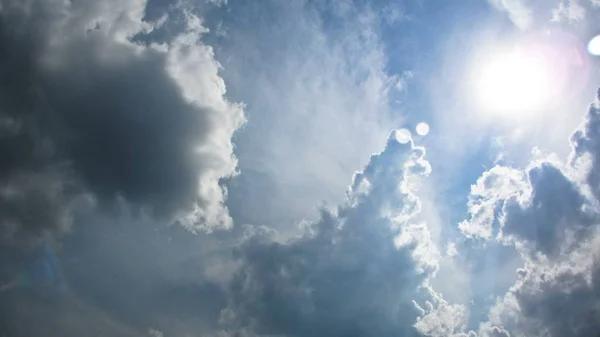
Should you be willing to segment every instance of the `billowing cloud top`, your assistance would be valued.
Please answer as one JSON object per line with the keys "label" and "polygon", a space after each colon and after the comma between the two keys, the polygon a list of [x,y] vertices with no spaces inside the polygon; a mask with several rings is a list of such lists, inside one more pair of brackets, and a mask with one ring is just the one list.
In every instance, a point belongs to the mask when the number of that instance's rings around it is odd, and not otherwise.
{"label": "billowing cloud top", "polygon": [[[257,334],[305,336],[397,336],[417,336],[421,330],[436,336],[446,336],[463,327],[464,312],[458,307],[450,306],[430,288],[429,281],[437,269],[437,251],[431,241],[428,229],[414,218],[420,211],[420,202],[414,194],[415,183],[430,172],[429,163],[423,159],[424,149],[413,146],[412,142],[399,144],[394,132],[389,138],[384,152],[371,156],[370,162],[362,172],[356,174],[347,194],[347,202],[335,210],[323,210],[320,220],[307,228],[308,232],[301,237],[285,243],[273,242],[259,235],[251,238],[237,252],[242,265],[234,277],[231,286],[232,299],[222,318],[246,334]],[[426,317],[414,326],[416,319],[421,316]]]}

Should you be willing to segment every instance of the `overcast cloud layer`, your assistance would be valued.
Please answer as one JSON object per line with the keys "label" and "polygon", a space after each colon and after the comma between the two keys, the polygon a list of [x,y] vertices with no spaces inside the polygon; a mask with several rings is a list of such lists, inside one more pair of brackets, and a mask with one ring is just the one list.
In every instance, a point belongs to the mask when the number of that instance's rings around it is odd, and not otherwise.
{"label": "overcast cloud layer", "polygon": [[[493,0],[443,6],[444,15],[429,1],[342,1],[310,0],[293,2],[94,0],[0,0],[0,335],[14,337],[43,336],[205,336],[226,337],[279,336],[534,337],[598,336],[600,327],[600,90],[587,111],[578,111],[582,97],[598,87],[598,61],[590,57],[583,63],[590,72],[576,94],[570,93],[543,120],[582,119],[565,143],[567,157],[542,147],[530,148],[535,115],[520,119],[487,114],[474,123],[467,117],[481,114],[455,95],[471,42],[474,33],[439,29],[468,18],[486,17],[496,36],[514,36],[559,27],[577,49],[597,28],[589,18],[598,13],[598,1],[549,1]],[[430,134],[409,134],[422,121],[429,122]],[[466,128],[435,130],[469,124]],[[441,106],[440,111],[419,111]]]}

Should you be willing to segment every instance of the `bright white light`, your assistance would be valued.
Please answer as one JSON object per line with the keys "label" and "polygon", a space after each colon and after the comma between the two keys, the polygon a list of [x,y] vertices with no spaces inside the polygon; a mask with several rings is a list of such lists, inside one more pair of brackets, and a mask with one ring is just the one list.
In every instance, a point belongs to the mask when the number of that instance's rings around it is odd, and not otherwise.
{"label": "bright white light", "polygon": [[596,56],[600,56],[600,35],[598,35],[591,39],[589,43],[588,44],[588,49],[589,53]]}
{"label": "bright white light", "polygon": [[551,65],[543,56],[525,52],[514,51],[514,52],[496,55],[483,66],[479,75],[478,87],[479,95],[483,108],[487,111],[507,115],[513,115],[521,113],[528,113],[539,110],[549,103],[553,90],[553,73]]}
{"label": "bright white light", "polygon": [[423,122],[420,123],[416,125],[416,133],[420,135],[421,136],[425,136],[429,133],[430,129],[429,125],[427,123]]}
{"label": "bright white light", "polygon": [[401,129],[396,131],[396,138],[399,143],[404,144],[410,142],[411,138],[411,133],[408,129],[404,128]]}

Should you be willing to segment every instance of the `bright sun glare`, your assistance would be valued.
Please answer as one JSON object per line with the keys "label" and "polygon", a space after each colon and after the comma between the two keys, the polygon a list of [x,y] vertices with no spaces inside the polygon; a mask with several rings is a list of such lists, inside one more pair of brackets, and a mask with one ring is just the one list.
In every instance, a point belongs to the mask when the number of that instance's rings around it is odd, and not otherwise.
{"label": "bright sun glare", "polygon": [[543,55],[521,51],[513,51],[508,53],[494,55],[484,63],[478,75],[477,88],[482,107],[487,111],[505,115],[513,115],[538,111],[548,104],[552,94],[553,75],[551,65],[544,59]]}

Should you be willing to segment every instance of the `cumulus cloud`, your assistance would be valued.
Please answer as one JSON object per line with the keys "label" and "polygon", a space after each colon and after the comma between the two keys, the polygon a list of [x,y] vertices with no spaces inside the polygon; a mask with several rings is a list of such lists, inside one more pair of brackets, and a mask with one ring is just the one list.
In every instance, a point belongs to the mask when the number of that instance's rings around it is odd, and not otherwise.
{"label": "cumulus cloud", "polygon": [[0,165],[0,230],[3,238],[24,236],[39,237],[68,228],[72,203],[84,194],[106,210],[116,205],[126,205],[132,209],[168,221],[178,221],[192,229],[230,228],[231,220],[224,205],[226,194],[218,180],[236,173],[236,160],[232,152],[231,135],[245,121],[241,108],[224,99],[225,87],[211,48],[199,41],[203,28],[198,18],[187,14],[187,29],[163,45],[146,45],[132,42],[132,37],[153,30],[153,25],[142,20],[146,4],[143,0],[115,1],[23,1],[3,0],[0,13],[0,130],[0,151],[3,159]]}
{"label": "cumulus cloud", "polygon": [[[566,165],[549,159],[534,162],[520,174],[517,169],[496,168],[486,173],[473,189],[475,199],[483,195],[483,202],[473,203],[470,208],[471,218],[461,228],[467,236],[498,240],[516,247],[525,266],[517,271],[517,281],[490,311],[489,322],[482,325],[481,334],[494,336],[509,334],[517,336],[596,336],[600,331],[600,321],[598,313],[598,276],[600,272],[597,261],[600,236],[598,198],[598,177],[597,156],[599,108],[597,100],[590,108],[583,124],[572,136],[573,154]],[[490,333],[493,325],[506,327]],[[497,236],[489,235],[491,227],[497,231]]]}
{"label": "cumulus cloud", "polygon": [[450,304],[438,297],[437,305],[435,308],[430,302],[426,302],[428,310],[426,311],[418,306],[424,315],[418,318],[414,326],[419,332],[426,336],[440,337],[447,336],[459,337],[472,335],[472,332],[467,333],[461,332],[456,334],[455,332],[464,330],[467,320],[468,312],[464,306],[455,304]]}
{"label": "cumulus cloud", "polygon": [[[233,204],[243,220],[298,220],[317,199],[330,199],[350,168],[361,166],[392,122],[387,100],[389,89],[405,90],[402,77],[387,75],[384,50],[376,30],[381,21],[368,7],[357,10],[345,2],[299,2],[281,7],[272,1],[267,7],[279,15],[272,18],[252,5],[236,7],[215,26],[228,28],[237,20],[236,30],[221,30],[210,38],[220,43],[217,52],[201,39],[208,33],[202,18],[174,7],[182,22],[144,22],[145,0],[70,1],[0,0],[0,240],[0,281],[10,283],[32,256],[20,256],[2,244],[8,241],[35,243],[78,224],[78,231],[61,242],[60,256],[72,292],[61,295],[15,293],[0,303],[0,315],[17,323],[0,326],[19,335],[41,335],[45,329],[61,335],[86,334],[91,326],[104,335],[138,336],[140,330],[166,336],[189,335],[390,336],[477,337],[538,336],[591,336],[600,330],[599,310],[600,174],[598,169],[600,108],[593,104],[582,126],[572,137],[573,152],[566,164],[551,158],[537,159],[524,169],[499,165],[484,173],[470,190],[467,219],[457,225],[465,240],[449,243],[445,258],[435,245],[416,193],[420,182],[431,171],[424,149],[399,140],[393,131],[383,152],[371,156],[363,170],[355,174],[344,201],[334,209],[323,207],[316,220],[305,225],[301,234],[291,238],[267,227],[239,227],[228,233],[191,236],[181,226],[165,227],[161,224],[176,222],[193,231],[230,228],[233,222],[224,204],[228,195],[221,181],[236,174],[237,160],[233,154],[232,135],[244,122],[242,108],[225,99],[225,87],[215,53],[223,51],[238,98],[248,98],[256,119],[239,134],[240,154],[251,173],[229,183],[240,192]],[[473,325],[472,306],[451,303],[432,287],[441,262],[475,262],[464,269],[478,274],[470,280],[474,299],[503,291],[477,332],[467,330]],[[493,0],[522,28],[530,27],[537,13],[535,1]],[[158,31],[169,24],[183,24],[174,36]],[[505,274],[514,272],[517,281],[507,290]],[[563,5],[556,14],[579,16]],[[277,54],[272,47],[274,40],[284,45]],[[512,254],[522,262],[516,269]],[[271,28],[275,21],[283,33]],[[253,67],[268,62],[272,67]]]}
{"label": "cumulus cloud", "polygon": [[494,219],[502,205],[498,203],[498,200],[504,200],[524,189],[525,185],[521,172],[517,170],[506,167],[497,166],[488,171],[484,172],[475,185],[471,187],[468,204],[469,214],[470,219],[464,221],[459,224],[459,228],[466,237],[473,238],[480,238],[489,239],[496,235],[498,230],[494,228]]}
{"label": "cumulus cloud", "polygon": [[263,235],[253,236],[237,250],[240,267],[233,279],[230,289],[230,303],[222,315],[223,322],[236,331],[248,334],[277,334],[295,336],[415,336],[423,333],[432,336],[446,336],[463,328],[464,308],[447,304],[429,285],[429,280],[436,271],[438,251],[431,241],[428,228],[418,223],[414,217],[420,212],[420,202],[414,193],[418,179],[429,174],[430,166],[424,159],[424,150],[410,143],[398,143],[394,132],[389,138],[384,152],[373,155],[364,170],[356,174],[347,193],[347,201],[335,210],[322,210],[320,220],[310,225],[304,235],[286,242],[276,242]]}

